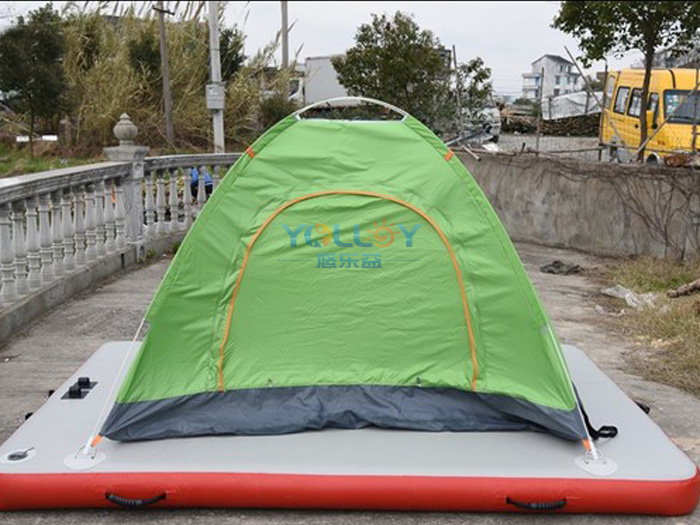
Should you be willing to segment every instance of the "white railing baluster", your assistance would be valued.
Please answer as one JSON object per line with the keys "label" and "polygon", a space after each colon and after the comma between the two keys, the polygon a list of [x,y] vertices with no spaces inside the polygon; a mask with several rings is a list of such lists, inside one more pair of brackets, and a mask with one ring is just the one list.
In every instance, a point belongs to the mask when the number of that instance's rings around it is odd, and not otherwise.
{"label": "white railing baluster", "polygon": [[125,213],[124,198],[123,181],[120,179],[115,179],[115,196],[116,200],[115,207],[115,241],[118,250],[122,250],[126,247],[125,226]]}
{"label": "white railing baluster", "polygon": [[52,248],[52,243],[49,210],[50,210],[50,193],[41,193],[38,198],[39,229],[40,247],[41,273],[41,281],[45,284],[51,282],[54,278]]}
{"label": "white railing baluster", "polygon": [[164,170],[159,170],[156,174],[156,201],[157,219],[158,221],[156,230],[158,234],[164,234],[166,230],[165,219],[165,214],[166,210],[165,205],[164,178]]}
{"label": "white railing baluster", "polygon": [[53,272],[55,277],[61,277],[65,274],[64,263],[63,228],[62,215],[62,190],[51,192],[51,204],[52,202],[51,213],[52,241],[53,261]]}
{"label": "white railing baluster", "polygon": [[104,201],[105,209],[105,248],[108,253],[114,252],[116,249],[116,221],[115,214],[116,192],[115,181],[112,179],[105,182],[106,188]]}
{"label": "white railing baluster", "polygon": [[177,182],[177,169],[168,170],[169,176],[169,197],[168,202],[169,206],[170,218],[169,231],[174,232],[179,231],[179,206]]}
{"label": "white railing baluster", "polygon": [[40,288],[42,284],[41,269],[41,261],[40,244],[38,232],[38,224],[37,201],[36,197],[31,197],[26,200],[26,233],[27,237],[26,241],[27,251],[28,273],[28,284],[30,289],[33,290]]}
{"label": "white railing baluster", "polygon": [[95,201],[94,184],[87,184],[85,187],[85,225],[86,247],[86,256],[88,263],[97,260],[96,247],[95,213]]}
{"label": "white railing baluster", "polygon": [[12,233],[14,244],[15,280],[16,290],[19,295],[23,295],[28,293],[29,289],[27,281],[27,266],[26,251],[25,228],[25,203],[23,199],[13,202],[12,207],[12,225],[13,223]]}
{"label": "white railing baluster", "polygon": [[105,239],[105,208],[104,204],[105,196],[105,185],[104,180],[99,180],[95,185],[95,230],[96,234],[95,241],[95,251],[97,259],[104,257],[106,254]]}
{"label": "white railing baluster", "polygon": [[186,230],[192,225],[193,218],[192,211],[192,196],[190,184],[191,184],[191,171],[189,167],[183,167],[183,180],[184,184],[183,193],[183,202],[184,220],[183,229]]}
{"label": "white railing baluster", "polygon": [[154,171],[150,171],[145,173],[144,177],[145,181],[145,198],[144,205],[146,225],[146,237],[151,240],[155,235],[155,207],[153,191],[153,183]]}
{"label": "white railing baluster", "polygon": [[213,183],[213,191],[217,188],[221,181],[220,172],[220,167],[221,166],[217,165],[212,167],[212,171],[213,173],[212,177]]}
{"label": "white railing baluster", "polygon": [[67,272],[73,271],[76,267],[75,262],[74,227],[72,212],[72,192],[70,188],[66,188],[63,193],[62,208],[63,238],[64,254],[64,267]]}
{"label": "white railing baluster", "polygon": [[198,169],[199,176],[198,174],[197,197],[197,205],[198,203],[197,215],[200,212],[207,200],[205,182],[205,167],[201,165]]}
{"label": "white railing baluster", "polygon": [[11,207],[9,203],[0,205],[0,270],[2,281],[1,297],[4,304],[8,304],[16,300],[17,296],[14,274],[14,253],[12,241],[11,223]]}
{"label": "white railing baluster", "polygon": [[85,204],[83,186],[74,187],[74,213],[75,233],[74,237],[75,247],[75,261],[77,266],[81,266],[86,264],[85,233],[85,227],[84,212]]}

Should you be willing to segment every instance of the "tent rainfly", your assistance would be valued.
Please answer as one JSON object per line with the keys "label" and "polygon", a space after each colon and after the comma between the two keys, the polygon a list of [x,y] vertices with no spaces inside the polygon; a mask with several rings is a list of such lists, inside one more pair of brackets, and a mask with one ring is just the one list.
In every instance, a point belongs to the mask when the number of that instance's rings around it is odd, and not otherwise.
{"label": "tent rainfly", "polygon": [[587,431],[559,343],[512,244],[485,196],[457,157],[424,125],[402,111],[400,120],[352,121],[305,118],[301,112],[287,117],[256,141],[225,177],[190,230],[146,314],[151,326],[100,434],[118,442],[204,435],[280,434],[327,427],[356,428],[367,426],[432,431],[540,430],[587,443]]}

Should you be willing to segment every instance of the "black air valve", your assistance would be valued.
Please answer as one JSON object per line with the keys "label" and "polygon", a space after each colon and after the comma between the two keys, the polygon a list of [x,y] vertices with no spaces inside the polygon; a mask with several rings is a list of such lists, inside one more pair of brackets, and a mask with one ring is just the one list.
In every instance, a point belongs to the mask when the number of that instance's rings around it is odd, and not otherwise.
{"label": "black air valve", "polygon": [[62,399],[83,399],[89,392],[97,383],[92,381],[91,381],[89,377],[79,377],[75,383],[69,387],[68,391],[62,396]]}

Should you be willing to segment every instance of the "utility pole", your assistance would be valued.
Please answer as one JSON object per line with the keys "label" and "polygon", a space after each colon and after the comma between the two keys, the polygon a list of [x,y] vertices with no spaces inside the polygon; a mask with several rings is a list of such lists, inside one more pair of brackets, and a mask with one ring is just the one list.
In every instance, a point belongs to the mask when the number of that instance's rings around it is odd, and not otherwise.
{"label": "utility pole", "polygon": [[458,64],[456,51],[456,47],[454,44],[452,47],[452,52],[453,64],[455,76],[456,90],[456,98],[458,117],[458,121],[460,141],[464,137],[465,133],[462,104],[461,97],[461,88],[462,90],[461,80],[458,68]]}
{"label": "utility pole", "polygon": [[220,42],[220,38],[218,24],[218,1],[208,1],[209,13],[209,36],[210,58],[210,76],[211,82],[207,87],[206,102],[207,100],[207,108],[212,111],[213,133],[214,153],[223,153],[225,149],[224,132],[224,109],[225,99],[224,88],[221,79]]}
{"label": "utility pole", "polygon": [[605,110],[607,102],[608,76],[608,63],[606,59],[605,63],[603,87],[602,104],[600,108],[599,130],[598,137],[599,144],[598,157],[598,161],[602,161],[602,157],[603,153],[602,144],[603,131],[605,122],[606,114]]}
{"label": "utility pole", "polygon": [[281,0],[281,16],[282,20],[281,29],[281,42],[282,62],[282,66],[285,70],[289,67],[288,32],[288,2],[285,0]]}
{"label": "utility pole", "polygon": [[699,114],[698,109],[698,98],[700,95],[697,90],[697,87],[700,82],[700,71],[698,67],[696,63],[695,74],[695,91],[691,94],[693,98],[693,117],[692,140],[692,152],[694,159],[697,154],[697,123]]}
{"label": "utility pole", "polygon": [[544,80],[544,76],[545,70],[543,66],[540,71],[539,84],[538,103],[537,105],[538,109],[538,113],[536,133],[536,155],[539,155],[540,149],[540,140],[542,124],[543,110],[543,102]]}
{"label": "utility pole", "polygon": [[163,96],[165,120],[166,132],[166,138],[170,146],[175,146],[175,137],[173,123],[173,109],[172,96],[170,88],[170,77],[168,51],[165,22],[164,18],[165,14],[175,14],[163,8],[163,1],[157,1],[154,8],[158,14],[159,36],[161,61],[163,90]]}

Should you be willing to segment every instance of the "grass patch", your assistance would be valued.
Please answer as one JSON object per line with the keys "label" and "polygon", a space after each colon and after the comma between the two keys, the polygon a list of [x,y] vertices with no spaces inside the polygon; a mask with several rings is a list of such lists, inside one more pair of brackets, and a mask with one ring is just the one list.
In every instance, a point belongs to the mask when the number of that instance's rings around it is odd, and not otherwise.
{"label": "grass patch", "polygon": [[627,355],[628,363],[634,371],[649,380],[671,385],[700,396],[700,294],[672,299],[666,297],[665,292],[700,277],[700,260],[681,263],[673,260],[642,257],[611,262],[604,275],[608,285],[620,284],[637,292],[663,292],[653,307],[634,309],[625,306],[626,314],[614,320],[615,325],[638,342],[635,349]]}
{"label": "grass patch", "polygon": [[673,259],[662,259],[647,256],[629,259],[621,259],[610,263],[608,271],[608,280],[615,284],[620,284],[637,292],[664,292],[678,287],[700,277],[700,258],[694,261],[680,262]]}
{"label": "grass patch", "polygon": [[660,304],[652,308],[644,308],[633,312],[624,319],[619,319],[626,324],[627,330],[637,334],[638,349],[631,353],[629,360],[632,369],[647,379],[671,385],[700,396],[700,319],[700,299],[691,296],[675,299],[663,299]]}
{"label": "grass patch", "polygon": [[33,159],[30,155],[28,149],[24,148],[0,148],[0,178],[27,174],[87,164],[104,161],[105,160],[96,157],[74,158],[64,158],[55,150],[58,148],[52,148],[44,152],[37,145],[37,153]]}

